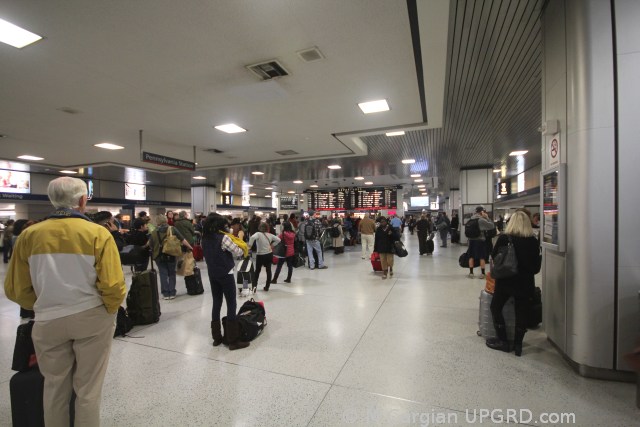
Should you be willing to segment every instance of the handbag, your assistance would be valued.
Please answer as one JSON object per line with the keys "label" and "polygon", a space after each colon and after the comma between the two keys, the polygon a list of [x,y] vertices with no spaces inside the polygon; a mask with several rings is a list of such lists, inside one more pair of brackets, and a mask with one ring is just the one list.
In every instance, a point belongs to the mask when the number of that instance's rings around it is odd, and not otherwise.
{"label": "handbag", "polygon": [[273,256],[276,257],[281,258],[285,258],[286,256],[286,246],[283,240],[281,240],[273,249]]}
{"label": "handbag", "polygon": [[294,259],[293,266],[294,268],[298,268],[304,266],[305,264],[305,260],[299,253]]}
{"label": "handbag", "polygon": [[400,257],[405,257],[409,254],[402,242],[398,240],[399,241],[394,241],[393,246],[394,251],[397,256]]}
{"label": "handbag", "polygon": [[511,236],[508,236],[508,244],[499,248],[496,255],[493,260],[493,265],[491,269],[491,274],[494,279],[502,279],[512,277],[518,274],[518,262],[515,248],[511,239]]}
{"label": "handbag", "polygon": [[193,256],[192,252],[186,252],[178,261],[176,270],[176,274],[182,276],[190,276],[194,274],[195,260]]}
{"label": "handbag", "polygon": [[162,244],[162,254],[169,255],[177,257],[182,257],[182,247],[181,243],[178,239],[173,233],[172,230],[173,229],[170,225],[168,228],[167,234]]}

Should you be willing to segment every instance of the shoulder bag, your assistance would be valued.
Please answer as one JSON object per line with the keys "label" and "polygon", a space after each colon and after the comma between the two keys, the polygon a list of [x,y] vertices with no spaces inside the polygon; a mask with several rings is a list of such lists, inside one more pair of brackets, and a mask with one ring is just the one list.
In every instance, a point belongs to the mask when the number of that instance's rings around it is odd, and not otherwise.
{"label": "shoulder bag", "polygon": [[178,239],[173,233],[171,226],[168,226],[167,234],[162,244],[162,254],[178,257],[182,257],[182,247],[181,243]]}
{"label": "shoulder bag", "polygon": [[493,260],[493,265],[491,269],[491,276],[495,279],[503,279],[512,277],[518,274],[518,262],[515,248],[511,239],[511,236],[508,236],[508,244],[499,248],[496,255]]}

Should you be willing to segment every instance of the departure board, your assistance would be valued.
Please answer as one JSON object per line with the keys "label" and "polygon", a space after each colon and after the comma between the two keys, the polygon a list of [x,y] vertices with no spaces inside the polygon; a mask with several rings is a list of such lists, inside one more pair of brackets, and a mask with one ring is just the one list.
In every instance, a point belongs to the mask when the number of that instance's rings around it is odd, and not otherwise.
{"label": "departure board", "polygon": [[387,209],[397,209],[397,191],[398,187],[393,186],[387,187],[356,187],[340,188],[329,190],[309,190],[305,192],[308,196],[309,209],[316,210],[364,210]]}

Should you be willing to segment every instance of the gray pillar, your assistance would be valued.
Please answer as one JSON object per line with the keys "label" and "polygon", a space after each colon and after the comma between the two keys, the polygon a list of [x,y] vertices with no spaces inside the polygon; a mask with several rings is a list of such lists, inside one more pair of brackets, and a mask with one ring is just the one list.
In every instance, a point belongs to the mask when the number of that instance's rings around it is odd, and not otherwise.
{"label": "gray pillar", "polygon": [[[461,230],[465,229],[463,225],[466,221],[463,210],[463,205],[474,205],[472,206],[483,205],[488,211],[493,209],[489,206],[493,204],[494,189],[493,186],[493,175],[492,168],[483,167],[479,168],[465,168],[460,171],[460,199],[461,205],[459,213],[460,223]],[[467,240],[463,231],[460,235],[460,243],[466,244]]]}
{"label": "gray pillar", "polygon": [[191,186],[191,206],[192,216],[195,216],[195,213],[202,213],[205,215],[216,211],[218,201],[217,198],[216,187],[209,185],[204,185],[200,186]]}

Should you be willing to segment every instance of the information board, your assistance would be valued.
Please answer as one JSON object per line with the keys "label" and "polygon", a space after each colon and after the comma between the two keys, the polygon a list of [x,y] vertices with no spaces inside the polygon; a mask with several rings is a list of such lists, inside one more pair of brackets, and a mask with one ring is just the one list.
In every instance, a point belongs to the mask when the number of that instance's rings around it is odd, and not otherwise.
{"label": "information board", "polygon": [[560,164],[555,167],[541,172],[542,191],[541,198],[542,211],[541,226],[541,245],[560,252],[565,252],[566,214],[566,164]]}
{"label": "information board", "polygon": [[305,192],[308,196],[309,209],[316,210],[365,210],[388,209],[397,209],[397,186],[389,186],[387,187],[356,187],[338,188],[330,190],[309,190]]}
{"label": "information board", "polygon": [[280,209],[283,210],[297,210],[298,208],[298,200],[297,196],[280,196]]}

